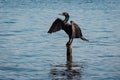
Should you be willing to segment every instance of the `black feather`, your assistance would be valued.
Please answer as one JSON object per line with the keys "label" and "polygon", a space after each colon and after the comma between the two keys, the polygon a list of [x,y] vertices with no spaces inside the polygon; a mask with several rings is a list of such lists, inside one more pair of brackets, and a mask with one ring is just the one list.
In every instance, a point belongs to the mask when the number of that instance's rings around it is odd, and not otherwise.
{"label": "black feather", "polygon": [[51,33],[61,30],[64,25],[64,24],[63,20],[62,20],[58,18],[53,22],[53,23],[49,30],[48,29],[48,33]]}

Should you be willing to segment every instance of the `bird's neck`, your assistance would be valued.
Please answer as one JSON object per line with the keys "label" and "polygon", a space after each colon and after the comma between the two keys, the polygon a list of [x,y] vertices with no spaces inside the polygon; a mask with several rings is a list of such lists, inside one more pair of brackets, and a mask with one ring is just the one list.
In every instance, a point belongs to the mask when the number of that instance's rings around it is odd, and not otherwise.
{"label": "bird's neck", "polygon": [[66,17],[65,15],[64,23],[68,23],[67,22],[69,19],[69,15],[67,15]]}

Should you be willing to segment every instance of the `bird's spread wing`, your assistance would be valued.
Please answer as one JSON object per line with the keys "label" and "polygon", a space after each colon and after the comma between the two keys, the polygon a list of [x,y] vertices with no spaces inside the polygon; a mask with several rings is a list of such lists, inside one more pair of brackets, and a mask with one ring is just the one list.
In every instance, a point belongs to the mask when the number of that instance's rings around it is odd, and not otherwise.
{"label": "bird's spread wing", "polygon": [[72,23],[72,33],[74,37],[74,38],[78,38],[82,37],[82,33],[80,28],[76,23],[72,21],[71,25]]}
{"label": "bird's spread wing", "polygon": [[62,29],[62,26],[64,26],[64,24],[63,20],[62,20],[58,18],[53,22],[53,23],[48,32],[48,33],[52,33],[58,31]]}
{"label": "bird's spread wing", "polygon": [[76,23],[72,21],[71,23],[72,25],[72,29],[75,29],[71,31],[74,32],[74,38],[80,38],[85,41],[90,41],[84,37],[83,38],[82,32],[80,28]]}

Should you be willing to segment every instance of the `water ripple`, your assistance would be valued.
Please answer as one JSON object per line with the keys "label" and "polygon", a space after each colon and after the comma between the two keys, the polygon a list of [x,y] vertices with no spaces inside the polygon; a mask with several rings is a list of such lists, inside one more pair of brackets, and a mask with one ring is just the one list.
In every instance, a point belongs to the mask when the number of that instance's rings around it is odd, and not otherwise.
{"label": "water ripple", "polygon": [[22,68],[10,67],[0,67],[0,70],[7,71],[5,70],[10,71],[14,71],[18,72],[21,71],[19,72],[25,71],[30,72],[37,71],[37,70],[26,68]]}
{"label": "water ripple", "polygon": [[5,21],[7,22],[2,22],[6,24],[12,24],[17,22],[9,21]]}
{"label": "water ripple", "polygon": [[15,36],[15,34],[0,34],[0,36]]}

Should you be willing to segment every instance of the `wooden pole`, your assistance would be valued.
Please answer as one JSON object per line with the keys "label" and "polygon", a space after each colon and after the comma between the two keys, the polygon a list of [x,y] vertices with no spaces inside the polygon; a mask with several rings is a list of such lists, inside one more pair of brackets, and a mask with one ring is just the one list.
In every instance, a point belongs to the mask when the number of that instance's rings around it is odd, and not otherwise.
{"label": "wooden pole", "polygon": [[66,45],[67,49],[67,63],[72,63],[72,43],[68,45]]}

